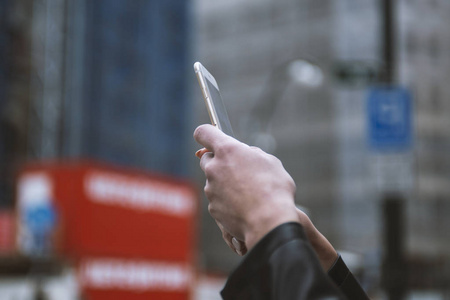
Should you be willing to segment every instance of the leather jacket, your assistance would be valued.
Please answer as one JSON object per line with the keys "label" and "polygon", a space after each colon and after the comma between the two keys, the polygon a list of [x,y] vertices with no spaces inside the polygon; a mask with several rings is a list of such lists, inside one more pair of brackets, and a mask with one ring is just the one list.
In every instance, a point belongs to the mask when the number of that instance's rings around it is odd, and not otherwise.
{"label": "leather jacket", "polygon": [[221,294],[224,299],[256,299],[260,300],[303,299],[348,299],[352,300],[369,299],[340,257],[329,271],[327,275],[323,270],[300,224],[296,223],[285,223],[272,230],[249,252],[239,266],[230,276]]}

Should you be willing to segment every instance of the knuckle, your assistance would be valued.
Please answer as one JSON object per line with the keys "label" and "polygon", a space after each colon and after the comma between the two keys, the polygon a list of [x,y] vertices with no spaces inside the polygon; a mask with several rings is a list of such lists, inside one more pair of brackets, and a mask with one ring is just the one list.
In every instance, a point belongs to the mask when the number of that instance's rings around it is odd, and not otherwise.
{"label": "knuckle", "polygon": [[236,144],[229,141],[226,141],[222,143],[217,147],[216,154],[222,157],[227,156],[231,154],[236,151]]}
{"label": "knuckle", "polygon": [[207,196],[208,200],[212,200],[211,199],[213,196],[213,192],[209,184],[208,184],[204,187],[204,191],[206,198]]}
{"label": "knuckle", "polygon": [[292,177],[290,177],[290,186],[293,191],[297,190],[296,189],[296,184]]}
{"label": "knuckle", "polygon": [[211,169],[211,165],[206,163],[203,163],[203,170],[207,178],[209,178],[210,173],[212,172]]}
{"label": "knuckle", "polygon": [[208,211],[211,216],[214,216],[215,212],[214,206],[210,203],[208,205]]}
{"label": "knuckle", "polygon": [[279,159],[273,155],[266,153],[262,151],[258,153],[260,157],[261,161],[265,162],[264,163],[273,167],[278,167],[280,164],[281,163]]}
{"label": "knuckle", "polygon": [[272,161],[275,164],[282,165],[282,163],[280,159],[275,156],[271,154],[268,154],[268,159]]}
{"label": "knuckle", "polygon": [[213,179],[215,177],[216,171],[215,165],[213,163],[209,163],[204,166],[204,172],[205,174],[208,179]]}
{"label": "knuckle", "polygon": [[293,193],[295,193],[296,189],[296,184],[292,177],[288,174],[286,174],[288,177],[287,184],[287,188]]}

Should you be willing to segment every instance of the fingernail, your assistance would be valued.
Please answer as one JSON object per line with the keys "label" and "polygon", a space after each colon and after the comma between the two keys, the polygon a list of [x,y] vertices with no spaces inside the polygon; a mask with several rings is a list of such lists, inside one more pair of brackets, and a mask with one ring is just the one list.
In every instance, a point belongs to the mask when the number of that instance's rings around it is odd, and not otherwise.
{"label": "fingernail", "polygon": [[234,237],[232,239],[232,243],[235,248],[238,253],[239,251],[238,255],[240,253],[242,249],[241,250],[241,245],[238,240]]}
{"label": "fingernail", "polygon": [[203,148],[199,150],[194,154],[200,159],[201,159],[204,154],[210,152],[210,151],[205,148]]}
{"label": "fingernail", "polygon": [[243,256],[242,252],[238,250],[236,250],[236,252],[239,256]]}

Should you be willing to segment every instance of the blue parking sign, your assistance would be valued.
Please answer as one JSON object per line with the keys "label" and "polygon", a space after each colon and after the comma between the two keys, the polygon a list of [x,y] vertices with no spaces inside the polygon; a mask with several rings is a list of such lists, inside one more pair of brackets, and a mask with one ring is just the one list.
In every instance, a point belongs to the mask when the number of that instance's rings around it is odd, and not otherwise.
{"label": "blue parking sign", "polygon": [[407,88],[395,86],[372,87],[369,91],[367,100],[368,142],[370,149],[376,151],[406,151],[411,149],[412,145],[413,126],[412,123],[412,98],[411,93]]}

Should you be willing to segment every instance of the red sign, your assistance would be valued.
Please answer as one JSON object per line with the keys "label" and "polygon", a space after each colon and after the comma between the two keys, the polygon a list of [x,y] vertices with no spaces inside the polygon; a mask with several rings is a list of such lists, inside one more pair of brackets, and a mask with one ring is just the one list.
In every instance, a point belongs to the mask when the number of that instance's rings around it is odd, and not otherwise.
{"label": "red sign", "polygon": [[18,182],[19,208],[22,195],[30,195],[28,191],[21,191],[21,182],[30,182],[30,178],[44,176],[51,180],[51,200],[55,204],[61,239],[59,245],[61,253],[78,261],[81,281],[90,299],[150,299],[187,299],[193,277],[198,195],[192,185],[184,181],[127,169],[122,169],[98,164],[78,163],[46,164],[30,166],[23,171]]}
{"label": "red sign", "polygon": [[0,212],[0,254],[10,254],[14,251],[15,247],[15,216],[13,211],[4,210]]}

